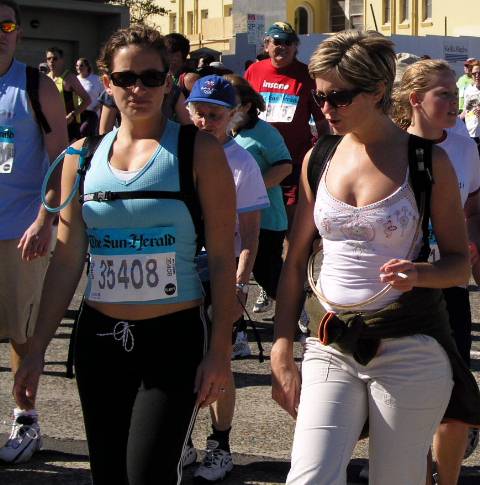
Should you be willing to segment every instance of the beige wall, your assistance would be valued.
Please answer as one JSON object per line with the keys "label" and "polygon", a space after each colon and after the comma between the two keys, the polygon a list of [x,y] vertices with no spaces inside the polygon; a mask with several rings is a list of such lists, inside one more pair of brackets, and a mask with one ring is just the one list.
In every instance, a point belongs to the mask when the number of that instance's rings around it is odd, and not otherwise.
{"label": "beige wall", "polygon": [[[480,36],[480,2],[476,0],[432,0],[432,17],[427,19],[423,0],[390,0],[391,6],[391,20],[387,23],[383,21],[383,10],[386,0],[365,0],[365,24],[367,29],[374,29],[375,26],[369,3],[373,5],[379,31],[387,35],[395,34],[400,35],[441,35],[458,36],[463,35]],[[402,22],[403,1],[407,2],[409,9],[409,17]]]}

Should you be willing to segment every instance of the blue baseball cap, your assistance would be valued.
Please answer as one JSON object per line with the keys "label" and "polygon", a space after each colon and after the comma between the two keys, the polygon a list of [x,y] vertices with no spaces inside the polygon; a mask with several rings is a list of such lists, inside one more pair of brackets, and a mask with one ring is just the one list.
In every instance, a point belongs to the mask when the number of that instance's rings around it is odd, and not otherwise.
{"label": "blue baseball cap", "polygon": [[278,39],[284,41],[294,41],[298,42],[299,39],[294,29],[289,23],[285,22],[274,22],[269,28],[266,33],[265,32],[266,37],[270,37],[273,39]]}
{"label": "blue baseball cap", "polygon": [[234,108],[237,104],[235,89],[229,81],[218,75],[210,75],[198,79],[193,86],[189,96],[186,100],[185,103],[196,102],[200,102],[214,104],[230,108]]}

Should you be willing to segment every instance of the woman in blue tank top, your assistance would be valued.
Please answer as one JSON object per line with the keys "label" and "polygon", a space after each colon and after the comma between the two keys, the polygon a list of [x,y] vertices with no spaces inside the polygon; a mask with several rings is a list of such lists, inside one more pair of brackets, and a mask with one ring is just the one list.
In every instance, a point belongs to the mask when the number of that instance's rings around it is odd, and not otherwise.
{"label": "woman in blue tank top", "polygon": [[[212,136],[199,132],[193,140],[179,140],[179,126],[165,119],[161,111],[162,100],[171,87],[163,37],[153,29],[138,26],[118,31],[107,41],[98,62],[107,92],[113,96],[122,116],[121,127],[105,136],[95,154],[84,182],[84,193],[156,191],[152,199],[131,197],[110,201],[88,200],[82,207],[76,199],[61,212],[57,247],[48,272],[31,353],[18,373],[14,391],[17,401],[27,410],[35,393],[44,362],[44,353],[69,303],[81,276],[87,251],[90,259],[89,281],[79,319],[75,351],[75,367],[84,417],[94,484],[176,484],[181,482],[181,454],[198,409],[214,402],[225,388],[230,363],[232,322],[231,313],[235,295],[235,262],[233,241],[235,220],[235,191],[232,176],[222,148]],[[180,191],[178,143],[193,141],[193,178],[203,217],[212,284],[213,322],[209,340],[202,304],[203,294],[194,263],[196,236],[194,222],[184,201],[160,193]],[[67,155],[62,176],[62,194],[71,193],[77,175],[78,156]],[[81,149],[84,140],[79,140],[72,148]],[[161,458],[163,468],[156,466]]]}

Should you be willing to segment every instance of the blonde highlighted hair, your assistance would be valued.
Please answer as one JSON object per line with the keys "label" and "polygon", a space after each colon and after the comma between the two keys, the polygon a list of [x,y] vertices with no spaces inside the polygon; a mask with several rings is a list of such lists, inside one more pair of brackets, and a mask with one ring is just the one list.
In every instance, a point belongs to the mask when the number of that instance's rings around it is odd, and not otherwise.
{"label": "blonde highlighted hair", "polygon": [[376,93],[381,83],[385,86],[385,93],[378,106],[384,113],[388,113],[391,101],[391,93],[395,75],[395,55],[393,42],[375,31],[344,31],[333,35],[320,43],[310,60],[308,68],[310,75],[314,78],[333,70],[340,80],[369,93]]}
{"label": "blonde highlighted hair", "polygon": [[431,87],[435,77],[440,74],[449,73],[454,73],[448,63],[444,61],[427,59],[428,60],[421,60],[413,64],[406,69],[399,83],[397,83],[394,89],[392,98],[393,100],[391,114],[392,120],[401,128],[406,129],[412,124],[413,112],[410,100],[410,95],[414,92],[422,94],[428,91]]}

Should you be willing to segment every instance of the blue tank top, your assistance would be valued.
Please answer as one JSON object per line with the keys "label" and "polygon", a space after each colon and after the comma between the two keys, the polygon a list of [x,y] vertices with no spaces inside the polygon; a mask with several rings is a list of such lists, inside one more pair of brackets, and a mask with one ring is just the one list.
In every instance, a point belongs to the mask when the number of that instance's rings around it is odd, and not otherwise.
{"label": "blue tank top", "polygon": [[[99,202],[91,201],[83,203],[82,212],[89,239],[91,266],[85,298],[92,301],[156,304],[161,303],[176,303],[194,300],[202,297],[203,292],[194,261],[196,250],[196,232],[190,213],[184,202],[174,199],[128,199]],[[84,194],[102,191],[122,192],[131,191],[178,191],[180,186],[177,150],[180,125],[167,120],[160,143],[153,155],[137,175],[127,181],[121,180],[114,175],[108,162],[112,145],[116,138],[118,130],[114,130],[106,135],[95,152],[84,182]]]}
{"label": "blue tank top", "polygon": [[26,90],[26,65],[14,59],[12,64],[7,72],[0,79],[0,240],[16,239],[22,236],[25,231],[36,219],[41,203],[40,195],[41,185],[49,164],[49,158],[44,146],[43,135],[34,117]]}

